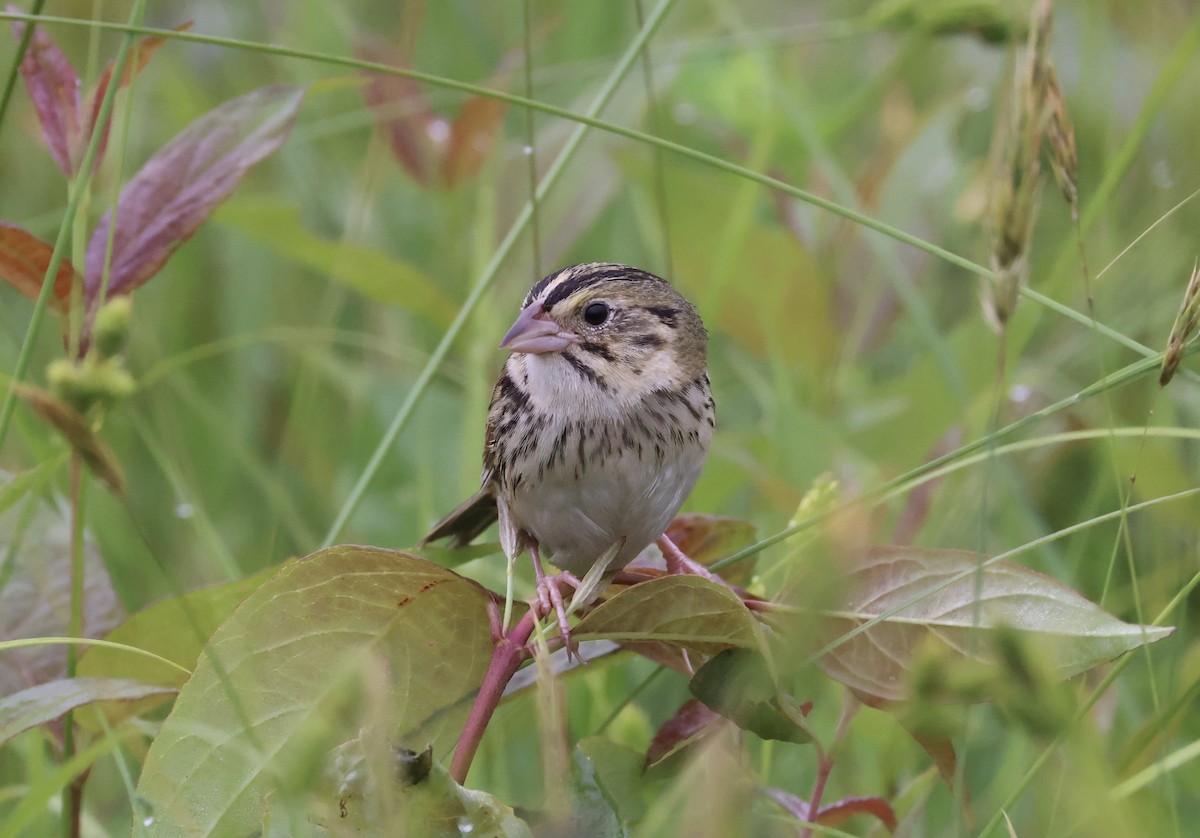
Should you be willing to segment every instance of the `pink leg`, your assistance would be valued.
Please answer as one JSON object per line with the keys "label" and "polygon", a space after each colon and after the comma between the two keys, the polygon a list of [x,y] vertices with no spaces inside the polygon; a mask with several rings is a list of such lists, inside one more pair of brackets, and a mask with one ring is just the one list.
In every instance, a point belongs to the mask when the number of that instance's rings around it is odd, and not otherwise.
{"label": "pink leg", "polygon": [[656,543],[663,555],[669,572],[675,574],[686,574],[698,576],[726,585],[726,583],[716,575],[703,566],[693,560],[681,551],[665,533],[657,539]]}
{"label": "pink leg", "polygon": [[548,616],[552,611],[556,614],[560,633],[569,654],[573,651],[569,625],[565,605],[560,587],[560,581],[567,582],[571,581],[561,577],[551,578],[546,575],[543,569],[537,544],[532,544],[529,549],[534,566],[537,583],[537,592],[538,602],[542,612],[542,616]]}

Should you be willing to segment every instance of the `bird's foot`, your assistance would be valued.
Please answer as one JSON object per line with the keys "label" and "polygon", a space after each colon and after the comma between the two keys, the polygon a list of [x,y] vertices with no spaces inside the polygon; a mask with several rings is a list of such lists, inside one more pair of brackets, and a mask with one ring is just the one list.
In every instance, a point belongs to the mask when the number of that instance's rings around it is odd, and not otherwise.
{"label": "bird's foot", "polygon": [[572,640],[566,605],[563,594],[563,589],[575,590],[581,585],[579,579],[569,572],[562,572],[554,576],[549,576],[544,572],[537,548],[531,547],[531,556],[533,560],[537,582],[537,596],[536,603],[538,620],[548,617],[551,613],[555,614],[560,634],[569,658],[573,657],[580,662],[584,662],[578,651],[577,645]]}

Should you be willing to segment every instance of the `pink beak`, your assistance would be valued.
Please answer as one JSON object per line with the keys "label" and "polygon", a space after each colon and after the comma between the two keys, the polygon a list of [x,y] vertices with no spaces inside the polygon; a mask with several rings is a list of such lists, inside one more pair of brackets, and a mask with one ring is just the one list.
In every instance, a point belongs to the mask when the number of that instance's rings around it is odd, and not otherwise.
{"label": "pink beak", "polygon": [[579,341],[579,337],[572,332],[562,329],[543,311],[540,303],[534,302],[524,308],[498,347],[511,351],[537,354],[549,352],[558,352]]}

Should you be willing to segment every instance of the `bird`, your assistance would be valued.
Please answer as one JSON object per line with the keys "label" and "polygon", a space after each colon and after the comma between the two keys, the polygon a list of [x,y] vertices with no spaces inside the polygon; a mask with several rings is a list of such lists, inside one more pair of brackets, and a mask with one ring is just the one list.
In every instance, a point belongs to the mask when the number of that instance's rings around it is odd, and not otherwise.
{"label": "bird", "polygon": [[611,577],[652,543],[658,544],[671,571],[713,576],[688,558],[664,533],[702,473],[715,429],[715,408],[707,371],[707,333],[696,307],[662,277],[625,264],[586,263],[562,268],[537,281],[524,299],[518,316],[499,345],[509,353],[493,391],[486,422],[481,489],[434,526],[421,544],[449,538],[452,546],[466,546],[498,519],[501,547],[511,561],[527,550],[535,567],[538,600],[546,617],[554,609],[562,639],[571,651],[570,631],[561,590],[543,570],[543,553],[574,587],[601,557],[610,557],[602,578]]}

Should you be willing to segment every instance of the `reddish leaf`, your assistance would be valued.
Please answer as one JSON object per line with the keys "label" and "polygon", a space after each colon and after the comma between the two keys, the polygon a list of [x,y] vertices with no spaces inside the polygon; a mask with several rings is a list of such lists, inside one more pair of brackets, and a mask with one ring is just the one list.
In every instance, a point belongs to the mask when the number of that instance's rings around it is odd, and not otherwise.
{"label": "reddish leaf", "polygon": [[449,145],[442,160],[442,179],[445,184],[452,187],[476,173],[493,147],[507,109],[507,103],[490,97],[475,96],[468,100],[451,126]]}
{"label": "reddish leaf", "polygon": [[851,562],[848,594],[838,610],[829,612],[822,621],[831,638],[859,631],[820,659],[819,665],[829,675],[861,695],[885,701],[907,700],[915,655],[919,649],[945,655],[946,664],[994,663],[993,645],[985,640],[1000,630],[1015,630],[1045,654],[1056,677],[1066,679],[1171,633],[1172,628],[1125,624],[1058,581],[1009,560],[1000,561],[964,551],[878,546],[860,554]]}
{"label": "reddish leaf", "polygon": [[[119,90],[127,87],[135,76],[144,70],[154,55],[168,40],[165,36],[155,36],[142,39],[135,47],[130,60],[126,65],[119,84]],[[87,110],[89,114],[87,136],[89,140],[99,118],[99,114],[115,65],[114,61],[110,59],[88,100]],[[103,133],[96,154],[93,168],[98,167],[106,151],[111,122],[111,118],[103,127]],[[192,26],[192,22],[188,22],[176,27],[172,31],[181,32],[189,30]]]}
{"label": "reddish leaf", "polygon": [[[219,106],[194,122],[150,159],[123,190],[117,206],[118,219],[113,239],[108,293],[128,294],[154,276],[177,247],[191,236],[217,205],[228,197],[252,167],[277,150],[291,132],[305,89],[278,85],[262,88]],[[89,242],[85,267],[86,299],[90,309],[98,304],[112,211],[104,216]]]}
{"label": "reddish leaf", "polygon": [[[0,516],[0,555],[5,556],[5,583],[0,586],[0,642],[22,638],[63,636],[69,632],[72,594],[72,534],[64,505],[27,498],[34,502],[32,518],[26,519],[28,508],[24,503]],[[100,552],[90,534],[85,534],[83,554],[84,567],[83,626],[86,637],[102,637],[122,620],[123,612]],[[9,696],[25,688],[66,677],[67,652],[64,646],[39,645],[6,650],[0,654],[0,696]],[[0,487],[12,486],[11,480],[6,484],[0,474]]]}
{"label": "reddish leaf", "polygon": [[[447,121],[433,113],[418,83],[411,79],[377,72],[365,72],[368,83],[364,91],[364,99],[375,115],[377,127],[387,134],[397,161],[421,185],[430,185],[438,168],[436,161],[452,130]],[[409,63],[405,54],[379,39],[364,37],[357,50],[358,56],[366,61],[406,68]]]}
{"label": "reddish leaf", "polygon": [[[678,515],[668,526],[666,534],[686,555],[703,565],[708,566],[752,544],[755,540],[755,527],[750,522],[737,518],[696,513]],[[727,581],[741,585],[749,583],[758,556],[750,556],[720,570],[719,575]]]}
{"label": "reddish leaf", "polygon": [[657,731],[645,757],[643,770],[647,770],[688,745],[710,732],[715,724],[720,723],[724,718],[697,699],[693,698],[685,702]]}
{"label": "reddish leaf", "polygon": [[[886,800],[878,797],[849,797],[821,807],[813,822],[826,826],[836,826],[856,814],[867,814],[877,818],[890,832],[894,832],[898,825],[894,810]],[[809,821],[809,804],[797,796],[778,788],[763,788],[763,793],[774,802],[801,821]]]}
{"label": "reddish leaf", "polygon": [[888,830],[894,832],[897,826],[897,819],[894,811],[887,801],[878,797],[849,797],[821,807],[816,818],[816,823],[828,826],[834,826],[857,814],[867,814],[873,816],[886,826]]}
{"label": "reddish leaf", "polygon": [[[66,56],[42,29],[36,27],[20,67],[20,71],[36,110],[46,144],[57,165],[68,177],[74,173],[75,158],[81,145],[80,80]],[[21,21],[13,21],[12,30],[18,44],[23,37],[27,24]],[[18,13],[23,11],[10,4],[7,11]]]}
{"label": "reddish leaf", "polygon": [[[21,292],[32,299],[37,299],[52,256],[53,248],[22,228],[0,221],[0,277]],[[70,261],[64,258],[60,262],[49,303],[53,307],[60,310],[65,308],[75,274],[74,268]]]}

